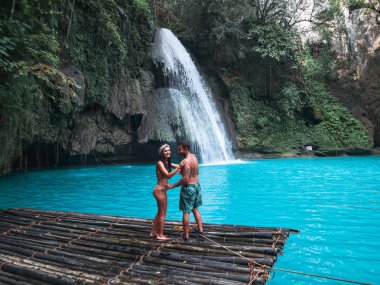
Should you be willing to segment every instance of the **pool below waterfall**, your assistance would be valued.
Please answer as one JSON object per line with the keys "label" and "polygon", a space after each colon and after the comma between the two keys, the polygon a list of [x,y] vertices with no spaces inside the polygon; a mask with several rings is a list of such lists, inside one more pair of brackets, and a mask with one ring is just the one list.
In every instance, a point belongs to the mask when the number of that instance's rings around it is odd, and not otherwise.
{"label": "pool below waterfall", "polygon": [[[285,247],[284,255],[279,257],[275,267],[371,283],[380,285],[380,252],[378,246],[380,238],[380,156],[356,157],[304,159],[276,159],[245,161],[241,163],[224,165],[202,165],[200,171],[200,176],[203,193],[203,205],[200,210],[206,223],[221,223],[260,226],[274,226],[299,229],[302,233],[291,235]],[[156,206],[152,193],[156,178],[154,165],[117,166],[72,168],[54,170],[32,171],[14,174],[0,178],[0,209],[25,207],[40,209],[150,218],[155,216]],[[340,282],[279,272],[267,284],[345,284]],[[168,220],[181,219],[181,213],[178,209],[179,187],[168,192]],[[180,176],[176,175],[171,181],[176,182]]]}

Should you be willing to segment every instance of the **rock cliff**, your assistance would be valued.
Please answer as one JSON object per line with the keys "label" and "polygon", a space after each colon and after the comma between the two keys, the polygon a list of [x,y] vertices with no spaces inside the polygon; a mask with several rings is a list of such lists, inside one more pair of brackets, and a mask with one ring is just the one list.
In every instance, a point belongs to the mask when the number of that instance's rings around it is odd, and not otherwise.
{"label": "rock cliff", "polygon": [[[335,16],[329,27],[332,37],[332,51],[337,60],[341,62],[338,73],[343,82],[339,85],[332,83],[330,87],[333,93],[367,128],[373,137],[376,147],[380,145],[380,79],[380,4],[375,1],[357,1],[350,6],[347,1],[339,1],[339,11]],[[316,27],[311,23],[303,23],[298,26],[303,42],[310,41],[315,45],[319,45],[322,41],[322,37],[320,33],[316,32]],[[304,12],[303,18],[308,19],[312,18],[311,11],[309,10]],[[316,14],[329,5],[326,3],[313,12]],[[309,1],[310,6],[314,1]]]}
{"label": "rock cliff", "polygon": [[[289,59],[282,55],[275,61],[259,55],[259,31],[252,29],[249,14],[255,10],[232,10],[245,1],[201,2],[198,10],[190,3],[171,1],[172,5],[159,6],[160,0],[149,7],[146,1],[128,1],[106,5],[101,1],[80,0],[69,4],[40,3],[34,9],[28,1],[17,3],[14,15],[7,25],[11,27],[16,21],[29,23],[30,31],[26,27],[21,36],[9,28],[0,44],[0,48],[10,54],[9,69],[0,74],[6,84],[0,86],[1,97],[0,136],[5,142],[0,157],[0,168],[2,173],[19,168],[73,165],[89,163],[100,164],[151,160],[156,157],[155,147],[162,141],[174,142],[180,128],[175,124],[178,120],[170,110],[176,107],[168,94],[176,91],[167,88],[165,79],[151,60],[150,51],[156,27],[162,25],[173,29],[194,58],[214,93],[228,130],[234,134],[233,143],[242,156],[253,152],[282,154],[297,153],[300,147],[311,145],[326,153],[371,151],[373,137],[375,146],[380,146],[380,33],[379,4],[373,6],[351,7],[340,1],[339,7],[328,27],[332,42],[326,45],[324,36],[311,24],[302,24],[299,29],[303,44],[310,43],[309,50],[302,62],[304,69],[295,72]],[[326,67],[329,60],[336,65],[337,78],[328,70],[319,78],[317,72]],[[30,65],[13,79],[14,66],[20,66],[18,61],[12,61],[22,59]],[[31,37],[33,31],[40,31],[38,42],[16,40]],[[64,11],[54,14],[45,19],[37,13],[44,11]],[[43,50],[47,53],[23,53],[12,45],[29,50]],[[311,19],[309,13],[319,13],[306,8],[300,17]],[[16,104],[9,94],[15,94],[21,98]],[[161,110],[161,102],[166,102],[167,113]],[[55,24],[49,28],[43,25],[48,20]],[[12,1],[7,1],[5,7],[11,7]],[[331,53],[326,52],[325,46],[329,46]]]}

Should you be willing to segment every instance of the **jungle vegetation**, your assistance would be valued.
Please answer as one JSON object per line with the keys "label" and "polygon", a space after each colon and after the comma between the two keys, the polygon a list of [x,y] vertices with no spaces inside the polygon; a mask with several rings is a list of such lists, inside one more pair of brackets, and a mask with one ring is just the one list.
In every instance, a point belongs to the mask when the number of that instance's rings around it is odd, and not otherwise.
{"label": "jungle vegetation", "polygon": [[[76,115],[85,108],[95,108],[104,106],[117,73],[124,72],[130,80],[139,77],[142,66],[146,60],[156,27],[166,27],[172,29],[199,60],[222,79],[228,90],[227,98],[231,105],[231,112],[238,135],[238,149],[245,151],[285,152],[309,144],[323,150],[367,149],[372,147],[373,142],[366,129],[331,93],[329,84],[340,80],[337,76],[337,70],[346,64],[337,60],[331,52],[332,29],[339,29],[331,23],[341,16],[339,10],[341,3],[337,0],[330,0],[329,5],[320,8],[317,0],[306,18],[305,10],[310,9],[299,0],[187,0],[45,0],[3,0],[0,9],[0,121],[0,169],[9,168],[17,157],[22,158],[23,150],[30,144],[59,144],[62,134],[74,126]],[[318,44],[301,42],[300,36],[295,27],[302,22],[313,22],[323,38]],[[65,71],[66,66],[77,66],[84,79],[82,84]],[[375,8],[359,1],[348,0],[352,10],[365,5],[368,9]],[[83,107],[77,105],[83,85],[85,90]]]}

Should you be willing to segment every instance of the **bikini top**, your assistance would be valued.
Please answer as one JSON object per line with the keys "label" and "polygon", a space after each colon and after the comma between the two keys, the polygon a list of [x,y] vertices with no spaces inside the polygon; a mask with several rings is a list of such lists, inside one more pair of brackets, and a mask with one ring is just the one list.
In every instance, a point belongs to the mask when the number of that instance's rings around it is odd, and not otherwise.
{"label": "bikini top", "polygon": [[166,177],[162,175],[162,174],[158,169],[158,167],[156,167],[156,175],[158,180],[164,179],[168,179]]}

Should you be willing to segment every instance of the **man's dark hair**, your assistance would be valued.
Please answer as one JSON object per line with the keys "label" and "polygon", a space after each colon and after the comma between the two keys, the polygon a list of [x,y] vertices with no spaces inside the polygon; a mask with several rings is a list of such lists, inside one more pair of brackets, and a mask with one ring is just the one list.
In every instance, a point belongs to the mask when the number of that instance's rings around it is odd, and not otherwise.
{"label": "man's dark hair", "polygon": [[190,143],[187,141],[184,140],[180,141],[176,144],[179,146],[181,145],[182,147],[188,150],[190,150]]}

